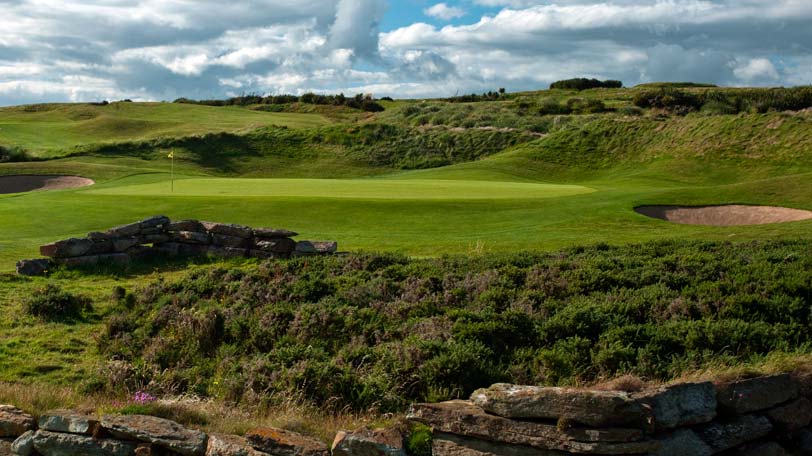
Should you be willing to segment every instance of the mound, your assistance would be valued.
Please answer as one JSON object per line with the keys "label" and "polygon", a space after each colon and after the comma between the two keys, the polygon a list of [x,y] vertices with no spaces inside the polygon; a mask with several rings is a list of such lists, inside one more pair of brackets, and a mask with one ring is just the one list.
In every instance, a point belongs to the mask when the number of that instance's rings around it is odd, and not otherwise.
{"label": "mound", "polygon": [[35,175],[20,175],[18,176],[0,176],[0,194],[20,193],[24,192],[76,188],[93,185],[96,182],[87,178],[76,176]]}
{"label": "mound", "polygon": [[679,224],[721,226],[755,225],[798,221],[812,219],[812,211],[770,206],[725,205],[717,206],[700,206],[692,207],[670,206],[640,206],[633,209],[639,214]]}

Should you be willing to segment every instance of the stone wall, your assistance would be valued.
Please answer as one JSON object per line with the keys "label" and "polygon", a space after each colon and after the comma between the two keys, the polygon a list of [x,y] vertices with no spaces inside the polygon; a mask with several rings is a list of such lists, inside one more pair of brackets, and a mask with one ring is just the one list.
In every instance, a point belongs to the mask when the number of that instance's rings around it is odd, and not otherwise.
{"label": "stone wall", "polygon": [[57,241],[40,247],[40,253],[49,259],[21,260],[17,265],[18,273],[26,275],[39,275],[45,273],[54,263],[68,267],[89,266],[104,263],[127,265],[134,259],[153,257],[197,256],[206,255],[224,257],[284,258],[294,256],[319,255],[336,253],[337,243],[333,241],[296,241],[292,239],[297,233],[283,229],[255,228],[233,224],[188,220],[174,222],[165,216],[156,216],[145,220],[113,228],[103,232],[91,232],[84,238],[74,238]]}
{"label": "stone wall", "polygon": [[433,456],[474,456],[495,455],[514,456],[583,454],[622,455],[642,454],[664,456],[746,455],[751,456],[812,455],[812,376],[775,375],[722,384],[706,383],[685,383],[651,389],[635,393],[579,389],[553,388],[499,384],[475,392],[470,399],[433,404],[417,404],[412,407],[407,419],[431,426],[434,431]]}

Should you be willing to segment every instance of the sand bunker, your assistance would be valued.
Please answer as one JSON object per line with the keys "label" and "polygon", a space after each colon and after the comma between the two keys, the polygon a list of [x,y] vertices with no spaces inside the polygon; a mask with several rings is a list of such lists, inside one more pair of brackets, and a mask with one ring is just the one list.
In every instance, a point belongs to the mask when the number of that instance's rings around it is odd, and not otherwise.
{"label": "sand bunker", "polygon": [[812,219],[812,211],[770,206],[725,205],[717,206],[700,206],[692,207],[670,206],[641,206],[633,209],[638,213],[646,216],[680,224],[719,226],[729,226],[752,225],[791,222]]}
{"label": "sand bunker", "polygon": [[95,184],[93,180],[87,178],[76,176],[36,175],[19,175],[17,176],[0,176],[0,194],[20,193],[24,192],[65,189],[83,187]]}

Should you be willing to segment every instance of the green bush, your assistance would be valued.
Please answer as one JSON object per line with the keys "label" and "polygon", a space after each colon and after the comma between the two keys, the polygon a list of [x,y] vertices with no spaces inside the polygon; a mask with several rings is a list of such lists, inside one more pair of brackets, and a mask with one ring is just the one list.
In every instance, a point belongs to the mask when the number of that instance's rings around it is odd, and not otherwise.
{"label": "green bush", "polygon": [[432,456],[432,430],[429,426],[418,423],[413,423],[410,427],[405,447],[406,451],[409,456]]}
{"label": "green bush", "polygon": [[644,91],[636,93],[633,98],[634,105],[641,108],[651,108],[662,109],[674,112],[678,114],[683,114],[700,109],[703,103],[700,97],[692,93],[672,88],[662,88],[662,89],[651,91]]}
{"label": "green bush", "polygon": [[15,162],[23,162],[30,161],[30,158],[25,150],[19,147],[13,146],[8,146],[0,145],[0,163]]}
{"label": "green bush", "polygon": [[550,85],[550,89],[578,90],[578,91],[596,88],[623,88],[623,82],[616,80],[611,80],[601,81],[596,79],[578,78],[556,81]]}
{"label": "green bush", "polygon": [[23,308],[27,314],[49,321],[69,321],[78,319],[82,317],[84,313],[92,310],[92,302],[89,298],[75,295],[63,290],[58,286],[53,284],[49,284],[44,287],[34,290],[31,296],[24,299],[23,304]]}

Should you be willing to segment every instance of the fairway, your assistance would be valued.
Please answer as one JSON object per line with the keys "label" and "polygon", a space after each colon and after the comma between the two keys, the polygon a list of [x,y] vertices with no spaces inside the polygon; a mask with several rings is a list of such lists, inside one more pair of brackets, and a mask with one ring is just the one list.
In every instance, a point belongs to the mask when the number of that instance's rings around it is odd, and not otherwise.
{"label": "fairway", "polygon": [[595,190],[583,186],[508,182],[416,179],[410,180],[362,179],[255,179],[232,178],[189,178],[175,180],[174,186],[165,181],[142,184],[128,184],[128,180],[119,181],[115,187],[90,190],[89,194],[131,196],[171,196],[286,197],[400,200],[479,200],[556,198],[589,193]]}

